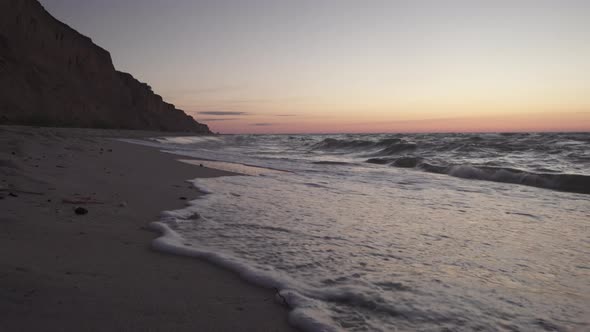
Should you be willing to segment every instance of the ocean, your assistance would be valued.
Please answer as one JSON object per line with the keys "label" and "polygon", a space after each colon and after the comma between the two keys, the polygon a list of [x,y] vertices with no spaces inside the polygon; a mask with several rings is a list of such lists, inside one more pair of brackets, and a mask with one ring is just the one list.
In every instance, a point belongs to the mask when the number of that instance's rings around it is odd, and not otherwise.
{"label": "ocean", "polygon": [[488,133],[484,134],[353,134],[331,135],[229,135],[186,137],[165,137],[133,142],[154,146],[192,162],[241,172],[247,175],[191,180],[205,194],[183,209],[163,212],[161,221],[152,224],[164,234],[152,244],[160,250],[207,259],[235,271],[248,281],[277,290],[277,300],[290,308],[289,322],[305,331],[590,331],[590,133]]}

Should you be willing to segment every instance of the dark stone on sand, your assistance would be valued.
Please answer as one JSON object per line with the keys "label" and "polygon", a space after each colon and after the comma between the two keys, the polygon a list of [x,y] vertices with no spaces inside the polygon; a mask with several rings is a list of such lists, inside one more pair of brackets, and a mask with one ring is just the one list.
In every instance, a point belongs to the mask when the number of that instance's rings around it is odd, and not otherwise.
{"label": "dark stone on sand", "polygon": [[12,192],[11,193],[10,191],[9,196],[14,197],[18,197],[18,195]]}
{"label": "dark stone on sand", "polygon": [[183,197],[179,197],[180,200],[187,200],[187,197],[181,196]]}
{"label": "dark stone on sand", "polygon": [[81,207],[77,207],[74,211],[77,215],[84,215],[88,213],[88,210],[85,208]]}

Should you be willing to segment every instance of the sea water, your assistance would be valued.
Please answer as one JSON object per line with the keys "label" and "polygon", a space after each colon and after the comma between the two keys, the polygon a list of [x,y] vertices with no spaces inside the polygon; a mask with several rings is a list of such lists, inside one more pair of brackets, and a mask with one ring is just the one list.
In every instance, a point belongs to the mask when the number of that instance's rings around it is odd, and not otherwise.
{"label": "sea water", "polygon": [[247,169],[246,165],[261,167],[245,175],[192,180],[206,195],[191,202],[186,209],[164,212],[161,221],[153,225],[165,234],[153,243],[157,249],[206,258],[236,271],[250,281],[279,290],[278,300],[290,308],[290,323],[309,331],[394,331],[545,331],[590,330],[590,134],[527,134],[310,135],[232,135],[201,137],[158,138],[142,142],[185,157],[228,163]]}

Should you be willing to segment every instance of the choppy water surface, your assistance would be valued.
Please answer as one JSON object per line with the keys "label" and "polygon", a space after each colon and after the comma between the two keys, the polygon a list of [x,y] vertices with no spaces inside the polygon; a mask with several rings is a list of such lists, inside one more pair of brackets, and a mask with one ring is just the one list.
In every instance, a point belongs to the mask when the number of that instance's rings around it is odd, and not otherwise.
{"label": "choppy water surface", "polygon": [[249,279],[278,288],[294,309],[291,315],[293,324],[312,330],[388,331],[403,330],[440,331],[502,330],[515,331],[590,330],[590,182],[590,134],[439,134],[435,135],[372,135],[222,136],[206,138],[177,138],[157,139],[150,143],[181,155],[283,169],[290,172],[270,172],[255,176],[237,176],[195,180],[195,185],[209,193],[184,210],[167,213],[163,221],[179,235],[181,245],[201,253],[241,272]]}

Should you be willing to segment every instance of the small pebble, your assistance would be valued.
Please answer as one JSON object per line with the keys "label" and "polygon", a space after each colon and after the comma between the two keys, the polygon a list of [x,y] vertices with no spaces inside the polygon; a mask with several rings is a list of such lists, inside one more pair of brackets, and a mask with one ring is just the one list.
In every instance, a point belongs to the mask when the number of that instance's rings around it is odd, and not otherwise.
{"label": "small pebble", "polygon": [[183,196],[178,198],[181,200],[187,200],[187,198]]}
{"label": "small pebble", "polygon": [[10,191],[9,196],[14,197],[18,197],[18,195],[12,192],[11,193]]}
{"label": "small pebble", "polygon": [[127,206],[127,202],[121,202],[120,204],[119,202],[119,207],[126,207]]}
{"label": "small pebble", "polygon": [[88,213],[88,210],[82,207],[78,207],[73,211],[78,215],[84,215]]}

